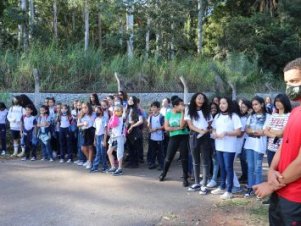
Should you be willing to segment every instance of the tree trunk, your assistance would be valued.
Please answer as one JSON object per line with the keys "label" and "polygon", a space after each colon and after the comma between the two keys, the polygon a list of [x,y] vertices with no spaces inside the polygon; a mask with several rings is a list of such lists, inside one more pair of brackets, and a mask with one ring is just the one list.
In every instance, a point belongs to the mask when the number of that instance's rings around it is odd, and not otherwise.
{"label": "tree trunk", "polygon": [[84,46],[85,52],[88,48],[89,44],[89,4],[88,0],[85,0],[84,3],[84,13],[85,29],[85,48]]}
{"label": "tree trunk", "polygon": [[22,40],[23,50],[27,50],[28,48],[28,34],[27,17],[26,19],[27,15],[27,1],[25,0],[21,0],[21,9],[23,18],[22,27]]}
{"label": "tree trunk", "polygon": [[182,75],[180,78],[179,78],[183,85],[183,96],[184,104],[187,105],[188,105],[188,91],[189,93],[188,87],[186,81]]}
{"label": "tree trunk", "polygon": [[[173,59],[174,59],[175,55],[175,51],[174,40],[175,42],[174,33],[174,26],[175,28],[174,22],[172,22],[171,27],[172,35],[170,45],[170,52],[171,50],[170,54],[170,58]],[[173,16],[171,17],[172,19],[173,21]]]}
{"label": "tree trunk", "polygon": [[76,25],[76,16],[75,11],[73,8],[72,15],[72,33],[74,34],[75,33]]}
{"label": "tree trunk", "polygon": [[57,8],[57,0],[53,0],[53,25],[54,39],[57,40],[58,38],[58,20],[57,13],[58,15]]}
{"label": "tree trunk", "polygon": [[133,57],[134,47],[134,43],[133,45],[134,39],[134,14],[133,16],[134,8],[132,2],[127,8],[127,16],[126,14],[127,27],[126,25],[127,32],[129,36],[127,42],[127,49],[128,57],[131,58]]}
{"label": "tree trunk", "polygon": [[35,84],[34,100],[35,107],[36,106],[38,106],[40,102],[40,79],[39,72],[37,68],[35,68],[33,69],[33,73]]}
{"label": "tree trunk", "polygon": [[202,53],[202,41],[203,43],[202,34],[203,17],[204,13],[204,0],[198,0],[198,17],[197,34],[197,51],[199,55]]}
{"label": "tree trunk", "polygon": [[[155,37],[156,49],[155,56],[157,59],[160,55],[160,44],[161,34],[160,36],[161,23],[160,21],[156,21],[156,32]],[[155,4],[155,8],[158,15],[160,13],[158,13],[160,6],[160,0],[157,0]]]}
{"label": "tree trunk", "polygon": [[228,82],[229,86],[231,87],[232,93],[232,100],[236,100],[237,98],[237,91],[236,86],[233,82],[229,81]]}
{"label": "tree trunk", "polygon": [[[171,22],[172,20],[171,26],[171,30],[172,34],[171,34],[170,49],[170,58],[173,59],[174,59],[175,55],[175,51],[174,40],[175,42],[174,33],[175,24],[174,21],[174,15],[171,15]],[[171,1],[174,2],[174,0]]]}
{"label": "tree trunk", "polygon": [[99,12],[98,15],[98,39],[99,47],[101,50],[102,46],[102,25],[101,12]]}
{"label": "tree trunk", "polygon": [[31,41],[33,34],[34,24],[35,20],[34,9],[34,0],[29,0],[29,38]]}
{"label": "tree trunk", "polygon": [[150,28],[151,20],[149,16],[147,18],[147,29],[145,41],[146,41],[146,48],[145,46],[146,50],[146,58],[148,58],[150,49]]}
{"label": "tree trunk", "polygon": [[123,42],[123,29],[124,31],[123,26],[122,20],[123,19],[119,18],[119,33],[120,37],[119,42],[120,47],[122,50]]}

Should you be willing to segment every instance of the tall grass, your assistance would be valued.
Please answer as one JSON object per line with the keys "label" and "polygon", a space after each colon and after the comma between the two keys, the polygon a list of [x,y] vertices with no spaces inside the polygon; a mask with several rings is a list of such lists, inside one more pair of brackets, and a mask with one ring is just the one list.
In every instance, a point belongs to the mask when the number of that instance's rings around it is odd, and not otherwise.
{"label": "tall grass", "polygon": [[[126,55],[106,56],[98,49],[92,47],[85,52],[80,44],[76,45],[69,45],[62,48],[55,43],[45,46],[35,42],[27,52],[20,53],[9,50],[0,50],[0,91],[4,92],[13,91],[25,92],[34,90],[34,84],[32,72],[35,67],[39,70],[41,78],[41,91],[76,92],[110,92],[115,91],[117,87],[114,76],[115,72],[119,73],[125,89],[130,92],[137,91],[149,92],[170,91],[181,91],[182,87],[178,78],[183,75],[187,81],[191,91],[214,91],[214,74],[210,66],[214,60],[203,56],[199,57],[192,56],[171,61],[160,58],[152,58],[146,59],[142,56],[136,56],[129,60]],[[260,84],[261,75],[254,76],[251,84]],[[259,86],[252,92],[260,92],[263,87]],[[239,90],[245,90],[242,85]],[[246,83],[246,90],[250,88]]]}

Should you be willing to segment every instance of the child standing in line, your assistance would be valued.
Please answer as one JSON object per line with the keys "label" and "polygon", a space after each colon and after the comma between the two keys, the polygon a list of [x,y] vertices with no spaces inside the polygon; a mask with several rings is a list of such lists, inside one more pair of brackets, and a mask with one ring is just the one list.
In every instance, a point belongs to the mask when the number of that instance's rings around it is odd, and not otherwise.
{"label": "child standing in line", "polygon": [[25,109],[21,106],[21,100],[19,96],[15,96],[13,99],[12,104],[8,112],[7,118],[10,124],[11,134],[12,134],[14,151],[12,155],[13,156],[17,156],[19,147],[20,138],[21,138],[20,134],[21,128],[21,123],[22,117],[25,113]]}
{"label": "child standing in line", "polygon": [[235,112],[232,100],[226,97],[222,97],[220,101],[219,107],[220,111],[215,117],[212,124],[213,131],[212,136],[215,140],[216,155],[219,165],[221,172],[221,182],[220,187],[210,192],[216,195],[220,195],[221,199],[231,199],[233,196],[232,192],[233,184],[234,170],[233,168],[236,151],[237,138],[241,133],[241,129],[242,125],[239,116]]}
{"label": "child standing in line", "polygon": [[[124,153],[124,147],[125,141],[124,124],[122,115],[123,113],[123,109],[121,105],[116,105],[114,108],[114,114],[111,118],[108,124],[108,127],[111,132],[109,143],[108,154],[111,167],[107,172],[111,173],[115,176],[123,175],[122,164]],[[114,162],[114,158],[113,153],[115,150],[117,153],[118,164],[118,168],[116,169]]]}
{"label": "child standing in line", "polygon": [[107,121],[107,117],[104,116],[104,113],[101,107],[97,106],[98,107],[95,107],[96,118],[94,122],[95,133],[95,137],[96,155],[91,168],[90,172],[96,172],[100,171],[98,169],[100,162],[102,162],[102,172],[106,172],[107,168],[108,168],[107,163],[106,143],[107,135],[106,133],[108,120]]}
{"label": "child standing in line", "polygon": [[35,132],[36,134],[37,126],[37,121],[35,116],[33,116],[34,106],[32,105],[27,105],[25,109],[26,111],[25,115],[22,118],[22,133],[25,144],[25,157],[24,157],[20,160],[24,161],[29,160],[30,156],[30,150],[32,150],[31,156],[32,155],[31,161],[35,161],[37,156],[36,155],[36,145],[32,142],[34,134]]}
{"label": "child standing in line", "polygon": [[72,135],[70,131],[70,127],[72,122],[72,118],[70,110],[68,105],[64,104],[63,104],[61,109],[61,113],[58,118],[59,127],[59,131],[60,151],[60,163],[64,163],[65,161],[65,157],[66,153],[68,155],[67,159],[67,163],[71,163],[72,161]]}
{"label": "child standing in line", "polygon": [[57,137],[55,133],[56,133],[55,129],[56,125],[56,106],[55,104],[56,102],[54,97],[48,97],[48,103],[47,105],[49,109],[49,115],[51,122],[51,124],[49,128],[51,133],[51,142],[50,140],[51,148],[52,149],[54,158],[58,155],[60,154],[59,147],[58,142],[59,144],[59,137]]}
{"label": "child standing in line", "polygon": [[[81,149],[83,142],[83,135],[81,129],[78,128],[77,131],[77,147],[76,145],[77,150],[77,154],[78,160],[77,159],[74,163],[80,166],[81,166],[85,163],[86,159],[86,158]],[[74,116],[74,118],[77,122],[78,120],[79,115],[81,115],[81,110],[82,104],[80,100],[77,102],[76,111],[76,116]]]}
{"label": "child standing in line", "polygon": [[159,169],[163,169],[164,160],[163,155],[163,149],[164,131],[163,133],[164,125],[164,118],[165,117],[160,114],[160,102],[156,101],[151,104],[151,112],[153,114],[149,117],[148,122],[148,126],[150,134],[149,141],[149,169],[155,169],[156,167],[156,158],[159,164]]}
{"label": "child standing in line", "polygon": [[39,127],[38,137],[41,141],[42,149],[42,154],[43,156],[41,160],[48,160],[49,158],[50,163],[54,161],[50,144],[50,140],[51,136],[50,131],[49,125],[50,127],[51,120],[49,116],[49,111],[48,106],[44,105],[43,104],[40,108],[40,116],[38,117],[37,124],[38,129]]}
{"label": "child standing in line", "polygon": [[56,110],[53,123],[53,134],[52,139],[54,146],[54,147],[56,151],[53,151],[53,157],[56,158],[60,159],[60,149],[59,134],[60,126],[58,120],[59,117],[61,113],[61,108],[62,104],[61,103],[57,103],[56,106]]}
{"label": "child standing in line", "polygon": [[247,182],[247,178],[248,172],[247,173],[248,168],[246,158],[246,151],[243,147],[247,137],[246,131],[246,125],[249,114],[249,110],[253,108],[252,107],[251,101],[244,99],[241,100],[240,111],[241,117],[240,117],[242,124],[243,131],[240,137],[238,137],[239,147],[241,147],[241,152],[240,150],[239,155],[240,161],[242,174],[238,181],[241,183],[245,183]]}
{"label": "child standing in line", "polygon": [[2,102],[0,102],[0,135],[2,147],[1,155],[3,156],[5,155],[7,150],[6,143],[6,120],[8,112],[8,111],[4,103]]}
{"label": "child standing in line", "polygon": [[82,104],[81,112],[78,118],[77,126],[80,127],[82,135],[83,140],[81,149],[87,159],[87,162],[82,165],[87,169],[91,169],[92,165],[93,155],[94,150],[93,147],[95,132],[95,130],[93,126],[95,118],[95,114],[93,114],[92,106],[87,102]]}
{"label": "child standing in line", "polygon": [[[192,156],[193,163],[193,167],[195,182],[191,187],[189,187],[188,191],[201,191],[198,193],[205,196],[208,192],[206,187],[209,176],[209,169],[211,158],[211,146],[210,141],[209,126],[213,120],[210,110],[207,96],[201,92],[197,92],[191,97],[190,104],[184,118],[187,122],[190,129],[189,144]],[[200,182],[200,169],[202,169],[202,174],[203,178]]]}
{"label": "child standing in line", "polygon": [[255,96],[252,100],[252,107],[254,112],[249,116],[246,125],[246,132],[248,135],[245,142],[244,147],[246,151],[246,154],[248,166],[248,190],[244,197],[249,197],[254,195],[252,187],[257,184],[260,184],[262,181],[262,164],[264,155],[267,149],[267,138],[264,133],[264,129],[265,129],[271,115],[266,112],[266,108],[263,97]]}

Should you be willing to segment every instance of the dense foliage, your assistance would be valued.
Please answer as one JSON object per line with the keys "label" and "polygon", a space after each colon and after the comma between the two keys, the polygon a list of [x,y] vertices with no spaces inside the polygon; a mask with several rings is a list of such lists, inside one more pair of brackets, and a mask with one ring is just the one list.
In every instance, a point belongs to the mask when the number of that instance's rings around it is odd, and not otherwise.
{"label": "dense foliage", "polygon": [[0,4],[0,91],[33,91],[33,79],[32,72],[35,67],[40,71],[43,91],[116,91],[114,72],[119,72],[125,88],[129,91],[180,91],[181,86],[177,77],[185,76],[191,90],[218,91],[222,93],[251,92],[281,89],[282,69],[285,63],[301,55],[301,0],[160,0],[17,0],[2,0]]}

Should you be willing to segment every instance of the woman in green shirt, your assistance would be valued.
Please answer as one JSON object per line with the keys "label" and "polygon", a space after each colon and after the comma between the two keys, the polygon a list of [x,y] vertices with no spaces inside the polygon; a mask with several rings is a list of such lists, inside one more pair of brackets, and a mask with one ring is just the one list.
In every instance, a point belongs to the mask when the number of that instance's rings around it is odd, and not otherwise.
{"label": "woman in green shirt", "polygon": [[189,185],[187,178],[188,178],[188,136],[189,132],[187,128],[186,124],[184,120],[184,109],[185,109],[183,100],[177,96],[171,98],[173,109],[167,113],[165,117],[164,128],[169,134],[169,141],[165,160],[162,174],[160,175],[159,180],[162,181],[165,179],[167,173],[171,163],[178,149],[180,150],[182,166],[183,174],[183,186],[186,187]]}

